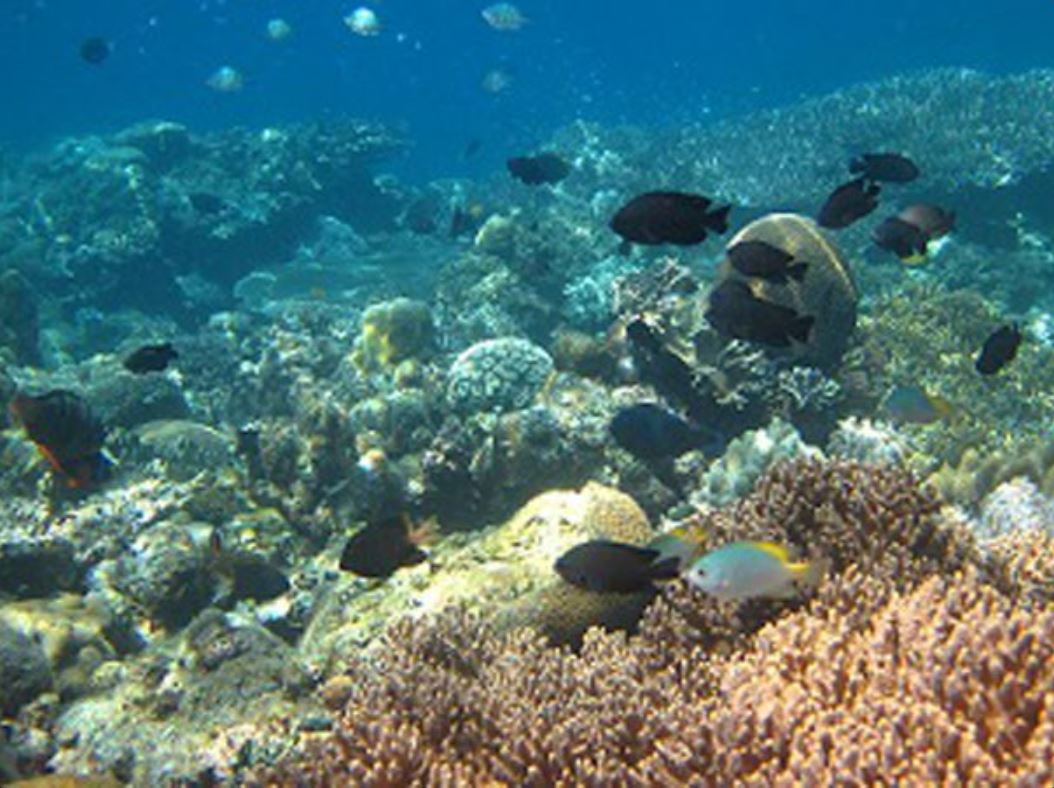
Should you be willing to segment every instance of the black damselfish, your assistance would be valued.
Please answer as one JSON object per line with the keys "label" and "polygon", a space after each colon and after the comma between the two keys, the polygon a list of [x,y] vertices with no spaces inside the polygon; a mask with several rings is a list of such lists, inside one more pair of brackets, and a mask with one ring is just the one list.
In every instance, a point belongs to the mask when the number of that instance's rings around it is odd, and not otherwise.
{"label": "black damselfish", "polygon": [[792,339],[798,342],[807,342],[815,319],[811,316],[802,316],[793,309],[757,297],[745,282],[730,279],[723,282],[711,292],[705,317],[716,330],[731,337],[778,347],[789,347]]}
{"label": "black damselfish", "polygon": [[803,281],[808,264],[804,262],[795,262],[794,255],[780,248],[761,240],[744,240],[733,245],[726,251],[732,266],[744,276],[761,278],[779,284],[786,284],[789,279]]}
{"label": "black damselfish", "polygon": [[106,61],[111,53],[112,49],[110,44],[105,38],[94,36],[83,40],[80,46],[80,58],[91,65],[100,65]]}
{"label": "black damselfish", "polygon": [[556,154],[552,153],[544,153],[536,155],[510,158],[507,162],[507,168],[512,176],[527,185],[555,184],[565,179],[571,172],[571,167],[566,161]]}
{"label": "black damselfish", "polygon": [[728,217],[731,207],[726,205],[711,211],[712,201],[702,195],[669,191],[654,191],[639,195],[620,208],[610,222],[612,230],[627,241],[644,245],[671,244],[685,246],[697,244],[705,240],[710,232],[720,234],[728,231]]}
{"label": "black damselfish", "polygon": [[674,458],[694,449],[707,449],[711,454],[720,453],[715,444],[720,442],[717,436],[689,422],[666,408],[654,403],[638,403],[619,410],[612,419],[610,430],[617,443],[624,449],[640,459],[651,460]]}
{"label": "black damselfish", "polygon": [[879,195],[881,190],[879,185],[865,178],[858,178],[836,188],[829,196],[818,214],[817,221],[820,226],[830,229],[842,229],[869,214],[877,208]]}
{"label": "black damselfish", "polygon": [[988,376],[996,374],[1004,368],[1015,358],[1023,337],[1019,327],[1016,323],[1002,325],[987,338],[975,362],[975,368],[982,375]]}
{"label": "black damselfish", "polygon": [[850,162],[849,169],[850,173],[860,175],[872,181],[878,181],[894,183],[905,183],[910,182],[918,178],[920,173],[918,166],[910,159],[899,153],[865,153],[858,158]]}
{"label": "black damselfish", "polygon": [[677,556],[662,558],[658,550],[605,540],[594,540],[577,545],[557,559],[554,566],[556,572],[568,583],[587,590],[598,592],[628,593],[652,590],[655,581],[676,579],[680,563]]}
{"label": "black damselfish", "polygon": [[408,515],[404,514],[372,521],[348,539],[341,556],[339,564],[341,569],[364,577],[377,578],[390,577],[398,568],[419,564],[428,558],[420,546],[433,532],[434,524],[426,523],[420,526],[415,526]]}
{"label": "black damselfish", "polygon": [[170,343],[166,343],[142,346],[133,352],[124,360],[123,365],[127,370],[135,374],[145,374],[151,372],[159,372],[165,370],[171,362],[179,358],[179,354]]}

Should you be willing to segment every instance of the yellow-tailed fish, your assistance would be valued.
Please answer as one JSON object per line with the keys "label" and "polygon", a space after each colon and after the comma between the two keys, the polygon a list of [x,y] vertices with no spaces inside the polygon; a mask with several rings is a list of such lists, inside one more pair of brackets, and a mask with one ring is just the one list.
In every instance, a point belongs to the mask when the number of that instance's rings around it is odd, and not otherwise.
{"label": "yellow-tailed fish", "polygon": [[660,563],[667,558],[677,558],[679,569],[683,570],[701,556],[706,537],[704,528],[700,525],[692,523],[686,523],[675,527],[651,540],[646,546],[660,554],[654,563]]}
{"label": "yellow-tailed fish", "polygon": [[770,542],[748,541],[728,544],[707,554],[694,563],[686,575],[687,580],[695,587],[720,600],[742,600],[754,598],[789,598],[798,594],[801,586],[817,586],[826,570],[824,561],[811,561],[797,562],[786,547]]}

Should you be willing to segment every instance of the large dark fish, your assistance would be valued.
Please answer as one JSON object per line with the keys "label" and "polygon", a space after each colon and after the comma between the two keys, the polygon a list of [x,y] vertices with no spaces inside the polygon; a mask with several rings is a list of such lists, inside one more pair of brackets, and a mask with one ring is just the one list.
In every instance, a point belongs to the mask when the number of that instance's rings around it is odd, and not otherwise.
{"label": "large dark fish", "polygon": [[1023,337],[1019,327],[1016,323],[1002,325],[987,338],[975,362],[975,368],[982,375],[988,376],[996,374],[1000,371],[1015,358]]}
{"label": "large dark fish", "polygon": [[677,354],[665,347],[657,332],[641,318],[635,318],[626,327],[626,335],[630,342],[633,359],[642,379],[649,383],[663,396],[680,404],[692,418],[704,418],[713,414],[717,407],[713,399],[701,386],[701,379],[687,362]]}
{"label": "large dark fish", "polygon": [[102,452],[107,430],[80,396],[71,391],[59,389],[37,396],[15,395],[8,408],[22,425],[27,435],[55,471],[71,486],[81,488],[90,487],[105,480],[110,463]]}
{"label": "large dark fish", "polygon": [[105,38],[94,36],[84,39],[81,44],[79,51],[81,59],[92,65],[100,65],[106,61],[111,53],[112,49],[111,45]]}
{"label": "large dark fish", "polygon": [[660,559],[661,555],[658,550],[604,540],[594,540],[577,545],[557,559],[554,566],[556,572],[567,582],[577,587],[597,592],[629,593],[652,590],[654,581],[675,579],[678,573],[679,560],[676,556]]}
{"label": "large dark fish", "polygon": [[559,156],[553,153],[543,153],[536,155],[509,158],[507,162],[507,167],[511,175],[525,184],[529,185],[554,184],[563,180],[571,173],[571,166]]}
{"label": "large dark fish", "polygon": [[757,297],[744,282],[737,280],[726,280],[711,292],[705,317],[716,330],[731,337],[778,347],[789,347],[792,339],[799,342],[807,342],[815,319],[811,316],[802,316],[795,310]]}
{"label": "large dark fish", "polygon": [[850,162],[849,173],[862,176],[868,180],[895,183],[906,183],[915,180],[920,174],[919,168],[912,160],[900,154],[894,153],[866,153]]}
{"label": "large dark fish", "polygon": [[342,569],[364,577],[377,578],[389,577],[400,567],[415,565],[427,559],[427,555],[419,545],[429,535],[430,526],[415,527],[406,513],[393,517],[372,521],[347,540],[338,565]]}
{"label": "large dark fish", "polygon": [[929,238],[923,231],[916,226],[897,217],[889,217],[876,226],[872,231],[871,236],[875,244],[881,248],[891,252],[904,261],[915,261],[925,256]]}
{"label": "large dark fish", "polygon": [[665,408],[653,403],[640,403],[619,409],[610,423],[610,430],[618,445],[642,460],[656,460],[677,457],[691,450],[702,448],[717,454],[717,449],[712,445],[720,442],[717,436],[704,430]]}
{"label": "large dark fish", "polygon": [[798,281],[803,281],[808,264],[804,262],[794,262],[794,255],[778,247],[760,240],[746,240],[735,244],[726,251],[732,266],[744,276],[761,278],[779,284],[786,284],[789,278]]}
{"label": "large dark fish", "polygon": [[817,221],[820,226],[830,229],[842,229],[875,210],[878,204],[878,197],[881,190],[879,185],[864,178],[859,178],[839,186],[831,193],[818,214]]}
{"label": "large dark fish", "polygon": [[620,208],[611,221],[610,227],[626,241],[646,245],[672,244],[686,246],[700,243],[706,239],[709,231],[719,234],[728,231],[728,216],[731,206],[725,206],[709,211],[712,201],[700,195],[678,192],[657,191],[642,194],[634,198]]}
{"label": "large dark fish", "polygon": [[124,360],[123,365],[128,371],[138,375],[154,372],[165,371],[171,362],[179,358],[179,354],[169,342],[160,344],[144,345],[133,352]]}

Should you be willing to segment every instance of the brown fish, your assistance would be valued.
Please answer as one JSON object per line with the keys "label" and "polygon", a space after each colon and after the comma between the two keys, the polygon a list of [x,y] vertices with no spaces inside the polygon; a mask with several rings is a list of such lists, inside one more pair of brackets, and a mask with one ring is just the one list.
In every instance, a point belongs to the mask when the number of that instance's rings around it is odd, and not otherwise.
{"label": "brown fish", "polygon": [[341,569],[364,577],[377,578],[390,577],[398,568],[418,564],[427,559],[427,554],[420,547],[437,533],[434,521],[427,521],[420,525],[415,525],[407,514],[402,513],[395,516],[369,522],[349,539],[342,553],[339,564]]}
{"label": "brown fish", "polygon": [[736,280],[726,280],[711,292],[705,317],[716,330],[730,337],[777,347],[790,347],[792,339],[798,342],[807,342],[814,322],[813,316],[802,316],[793,309],[757,297],[746,283]]}
{"label": "brown fish", "polygon": [[877,208],[881,188],[878,184],[861,177],[840,186],[831,193],[818,214],[817,221],[820,226],[830,229],[842,229],[869,214]]}
{"label": "brown fish", "polygon": [[67,390],[57,389],[38,396],[16,395],[9,405],[10,411],[21,424],[30,440],[34,442],[51,467],[65,479],[70,486],[81,488],[90,487],[104,480],[110,465],[102,450],[106,435],[106,429],[79,395]]}

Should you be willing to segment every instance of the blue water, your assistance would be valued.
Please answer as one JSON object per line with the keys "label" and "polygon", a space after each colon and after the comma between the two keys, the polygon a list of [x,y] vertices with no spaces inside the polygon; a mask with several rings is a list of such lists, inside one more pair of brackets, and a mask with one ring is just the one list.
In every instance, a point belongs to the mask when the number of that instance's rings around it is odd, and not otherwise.
{"label": "blue water", "polygon": [[[399,168],[420,178],[493,169],[512,150],[542,143],[554,129],[576,118],[669,125],[777,104],[858,81],[935,65],[958,65],[999,72],[1054,65],[1054,2],[1007,0],[1003,2],[746,0],[738,2],[589,0],[525,0],[519,5],[531,24],[514,33],[492,31],[480,17],[485,0],[381,0],[374,5],[385,31],[375,40],[354,36],[341,21],[355,3],[306,0],[6,0],[0,28],[0,143],[23,148],[46,144],[64,135],[111,130],[150,116],[179,120],[199,130],[237,124],[257,126],[338,114],[374,118],[405,127],[415,146]],[[204,85],[210,73],[227,63],[244,72],[247,87],[239,94],[217,94]],[[114,41],[114,55],[100,68],[78,59],[79,41],[94,34]],[[269,42],[264,31],[267,20],[280,15],[294,27],[294,37],[283,43]],[[513,84],[498,96],[482,90],[482,77],[493,68],[509,73]],[[485,143],[479,158],[466,164],[459,154],[472,137]]]}

